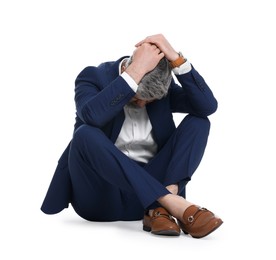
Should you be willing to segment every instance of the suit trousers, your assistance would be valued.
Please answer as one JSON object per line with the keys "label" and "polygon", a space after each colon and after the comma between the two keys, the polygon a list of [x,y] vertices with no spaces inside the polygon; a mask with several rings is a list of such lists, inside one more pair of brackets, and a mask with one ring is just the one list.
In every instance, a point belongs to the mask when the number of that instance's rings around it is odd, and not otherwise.
{"label": "suit trousers", "polygon": [[157,199],[169,193],[165,186],[172,184],[179,184],[179,195],[185,197],[185,188],[186,184],[191,178],[198,166],[204,153],[209,133],[210,123],[208,119],[189,115],[187,115],[182,121],[171,136],[166,143],[150,161],[146,164],[137,162],[129,158],[118,149],[114,144],[99,128],[91,126],[85,124],[79,127],[74,134],[70,147],[69,158],[69,168],[73,191],[71,204],[78,215],[87,220],[92,221],[115,221],[120,220],[124,221],[137,220],[141,219],[146,209],[157,207],[158,205]]}

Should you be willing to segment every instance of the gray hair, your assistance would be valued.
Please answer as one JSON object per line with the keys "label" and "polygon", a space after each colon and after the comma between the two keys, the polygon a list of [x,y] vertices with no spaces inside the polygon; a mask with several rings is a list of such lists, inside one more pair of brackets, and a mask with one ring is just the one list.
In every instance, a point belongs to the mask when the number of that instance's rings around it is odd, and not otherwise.
{"label": "gray hair", "polygon": [[[144,76],[138,85],[138,88],[136,94],[143,100],[162,99],[165,95],[166,97],[172,78],[171,67],[169,62],[165,57],[163,58],[162,58],[154,69],[146,74]],[[126,66],[128,66],[132,61],[132,57],[130,57],[130,58],[127,62]]]}

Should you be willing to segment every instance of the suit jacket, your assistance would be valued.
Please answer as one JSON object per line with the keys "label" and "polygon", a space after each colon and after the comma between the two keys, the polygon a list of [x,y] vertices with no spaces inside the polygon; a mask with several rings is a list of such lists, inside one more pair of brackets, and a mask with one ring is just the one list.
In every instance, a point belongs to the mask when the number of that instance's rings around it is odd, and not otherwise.
{"label": "suit jacket", "polygon": [[[100,128],[114,144],[120,132],[124,119],[124,113],[123,108],[135,94],[123,78],[119,76],[119,65],[121,60],[127,57],[127,55],[117,60],[103,63],[96,67],[90,66],[83,69],[77,77],[75,83],[75,93],[76,117],[75,130],[83,124],[88,124]],[[211,90],[201,76],[192,65],[192,70],[185,74],[176,76],[178,82],[172,80],[167,96],[159,100],[157,100],[147,105],[147,112],[152,125],[153,136],[160,150],[176,128],[173,118],[173,112],[188,113],[200,117],[206,117],[215,112],[217,108],[217,102]],[[72,188],[68,166],[68,156],[70,148],[70,142],[61,156],[41,208],[44,213],[51,214],[58,213],[69,205],[72,192]]]}

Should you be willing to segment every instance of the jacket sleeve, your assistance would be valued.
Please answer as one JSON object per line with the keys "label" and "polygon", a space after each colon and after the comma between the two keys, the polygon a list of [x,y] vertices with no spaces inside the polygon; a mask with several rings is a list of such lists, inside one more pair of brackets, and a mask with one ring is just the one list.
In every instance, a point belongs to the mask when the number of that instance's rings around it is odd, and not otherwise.
{"label": "jacket sleeve", "polygon": [[107,79],[108,75],[102,70],[96,67],[87,67],[80,73],[76,79],[75,84],[75,99],[77,114],[84,123],[94,126],[98,127],[102,127],[114,117],[122,110],[124,106],[136,93],[131,89],[127,83],[121,76],[117,76],[113,81],[109,82]]}
{"label": "jacket sleeve", "polygon": [[217,101],[208,85],[206,83],[202,76],[192,67],[191,71],[185,74],[180,75],[176,75],[177,79],[181,86],[173,82],[171,88],[171,107],[173,112],[177,112],[188,113],[193,114],[197,116],[204,117],[208,116],[214,113],[217,109],[218,105]]}

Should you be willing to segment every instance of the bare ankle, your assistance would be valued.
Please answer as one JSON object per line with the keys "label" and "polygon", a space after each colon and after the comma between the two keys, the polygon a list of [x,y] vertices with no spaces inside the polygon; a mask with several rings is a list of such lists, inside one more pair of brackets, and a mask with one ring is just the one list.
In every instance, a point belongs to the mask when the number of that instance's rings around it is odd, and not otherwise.
{"label": "bare ankle", "polygon": [[177,195],[178,193],[178,185],[176,184],[172,184],[167,186],[166,185],[167,190],[169,190],[172,194]]}
{"label": "bare ankle", "polygon": [[169,211],[174,217],[178,218],[182,218],[184,212],[189,206],[194,205],[194,204],[188,201],[184,198],[178,195],[170,194],[168,194],[158,199],[159,203]]}

